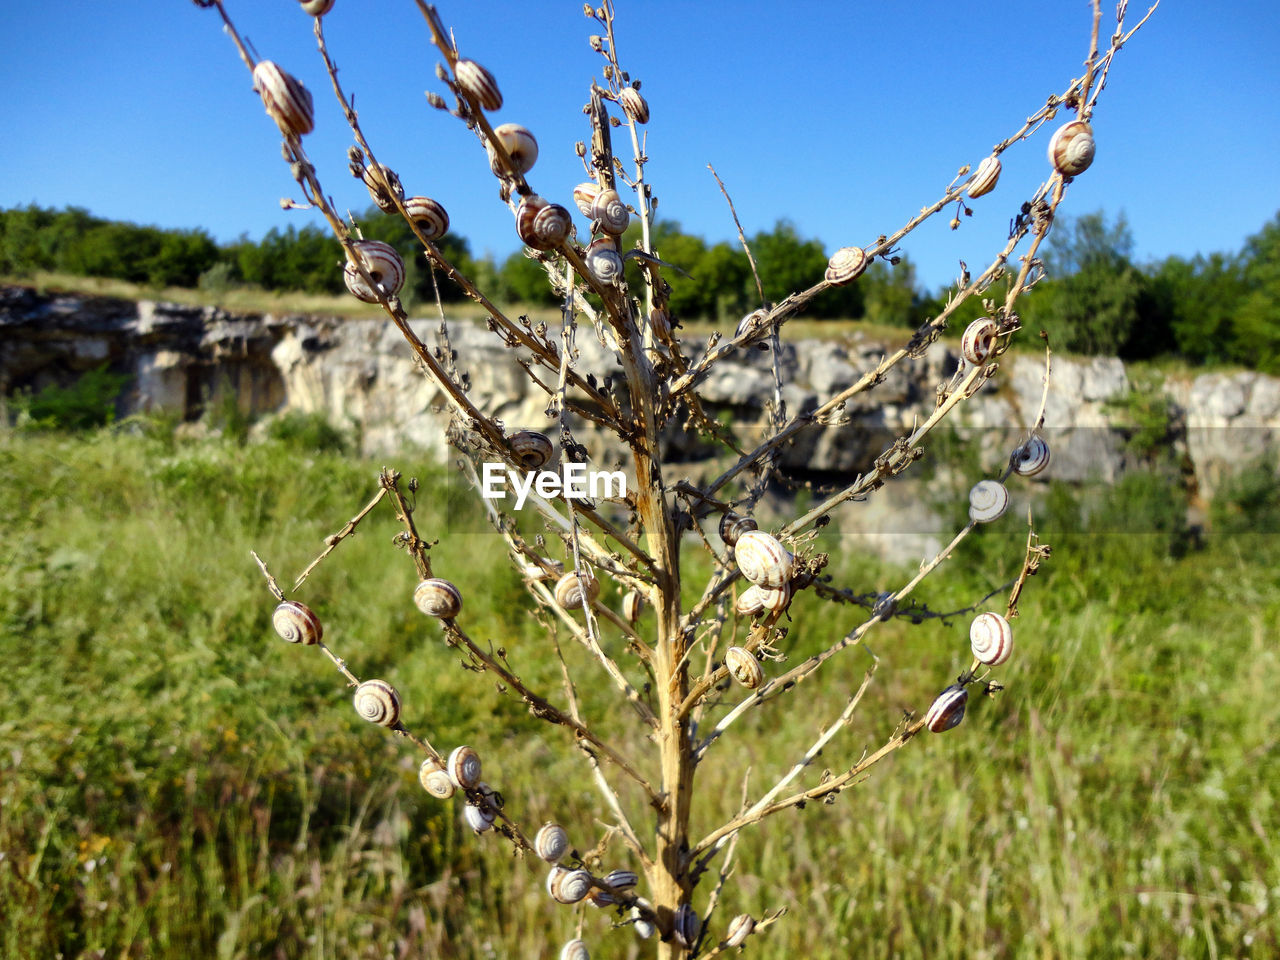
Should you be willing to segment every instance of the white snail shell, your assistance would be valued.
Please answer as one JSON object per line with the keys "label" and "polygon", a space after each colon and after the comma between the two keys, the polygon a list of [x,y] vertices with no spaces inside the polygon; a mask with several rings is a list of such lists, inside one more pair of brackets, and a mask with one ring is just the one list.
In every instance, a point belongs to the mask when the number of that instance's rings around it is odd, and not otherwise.
{"label": "white snail shell", "polygon": [[478,103],[483,110],[493,111],[501,109],[503,99],[495,78],[487,69],[474,61],[467,59],[459,59],[455,66],[455,76],[462,91]]}
{"label": "white snail shell", "polygon": [[582,576],[575,572],[566,573],[557,583],[554,592],[556,603],[564,609],[568,610],[579,609],[596,600],[600,592],[599,580],[584,570]]}
{"label": "white snail shell", "polygon": [[764,606],[763,589],[755,585],[751,585],[739,595],[735,602],[735,610],[739,615],[752,617],[763,612]]}
{"label": "white snail shell", "polygon": [[397,199],[404,201],[404,189],[397,174],[384,164],[378,163],[364,167],[361,177],[371,197],[380,210],[388,213],[397,212],[396,204],[387,190],[388,186]]}
{"label": "white snail shell", "polygon": [[601,190],[600,186],[594,182],[584,182],[575,187],[573,193],[574,203],[584,216],[591,217],[593,205]]}
{"label": "white snail shell", "polygon": [[988,156],[981,161],[968,183],[966,190],[970,198],[977,198],[987,194],[995,188],[1002,170],[1001,162],[997,156]]}
{"label": "white snail shell", "polygon": [[603,890],[593,888],[587,895],[586,902],[597,909],[601,909],[610,906],[616,905],[618,901],[613,895]]}
{"label": "white snail shell", "polygon": [[615,241],[611,238],[602,238],[593,242],[587,247],[584,258],[589,271],[601,284],[616,285],[623,275],[623,262],[615,247]]}
{"label": "white snail shell", "polygon": [[863,273],[867,266],[868,259],[864,250],[858,247],[845,247],[837,250],[830,258],[824,275],[827,282],[833,285],[844,285],[852,282]]}
{"label": "white snail shell", "polygon": [[514,458],[527,470],[538,470],[550,461],[554,453],[554,446],[547,436],[539,432],[524,430],[512,434],[508,439]]}
{"label": "white snail shell", "polygon": [[643,898],[638,898],[631,910],[631,915],[636,933],[643,939],[647,939],[653,936],[655,929],[651,921],[645,918],[642,907],[651,909],[649,901]]}
{"label": "white snail shell", "polygon": [[1050,459],[1050,452],[1046,441],[1038,435],[1033,435],[1017,452],[1013,465],[1014,472],[1022,476],[1034,476],[1039,474],[1048,466]]}
{"label": "white snail shell", "polygon": [[642,595],[638,591],[632,590],[627,593],[624,597],[622,606],[624,618],[629,622],[633,624],[637,622],[642,614],[645,606],[645,601]]}
{"label": "white snail shell", "polygon": [[535,837],[534,845],[536,853],[540,858],[549,863],[556,863],[569,851],[570,843],[567,833],[563,827],[553,822],[548,822],[542,826]]}
{"label": "white snail shell", "polygon": [[321,640],[323,633],[323,626],[316,614],[303,604],[296,601],[284,601],[277,606],[272,617],[273,626],[279,636],[287,642],[313,646]]}
{"label": "white snail shell", "polygon": [[394,727],[398,724],[401,707],[400,697],[394,687],[382,680],[376,679],[362,682],[356,689],[353,700],[355,709],[361,718],[373,723],[388,727]]}
{"label": "white snail shell", "polygon": [[415,589],[413,597],[415,605],[425,615],[440,618],[455,618],[462,608],[462,598],[458,589],[449,581],[437,578],[420,581]]}
{"label": "white snail shell", "polygon": [[996,612],[985,612],[976,617],[971,623],[970,630],[971,647],[974,657],[982,663],[992,666],[997,666],[1007,661],[1011,654],[1013,641],[1012,628],[1006,618]]}
{"label": "white snail shell", "polygon": [[456,748],[452,751],[446,762],[446,769],[455,786],[460,789],[467,790],[475,789],[480,782],[482,767],[478,754],[470,747],[464,745]]}
{"label": "white snail shell", "polygon": [[253,69],[254,88],[259,94],[267,111],[284,135],[301,136],[310,133],[314,127],[314,119],[312,95],[298,80],[270,60],[261,60]]}
{"label": "white snail shell", "polygon": [[1076,120],[1064,125],[1055,132],[1048,146],[1048,156],[1056,171],[1064,176],[1074,177],[1088,169],[1094,158],[1096,145],[1091,127],[1087,122]]}
{"label": "white snail shell", "polygon": [[1009,505],[1009,494],[1007,489],[1001,482],[990,480],[983,480],[974,485],[969,494],[969,515],[972,520],[981,523],[991,522],[1003,515]]}
{"label": "white snail shell", "polygon": [[982,364],[990,356],[995,345],[998,333],[998,325],[992,318],[980,317],[969,324],[962,337],[961,351],[966,361],[976,366]]}
{"label": "white snail shell", "polygon": [[476,834],[480,834],[492,828],[497,816],[497,811],[487,804],[481,805],[469,802],[464,805],[463,816],[467,824]]}
{"label": "white snail shell", "polygon": [[756,521],[752,518],[747,516],[742,516],[732,512],[726,512],[721,518],[719,525],[719,533],[722,540],[727,546],[734,546],[743,533],[757,529]]}
{"label": "white snail shell", "polygon": [[617,191],[610,189],[599,192],[594,201],[589,215],[600,223],[601,228],[607,233],[616,236],[620,236],[625,232],[630,220],[630,214]]}
{"label": "white snail shell", "polygon": [[792,555],[772,535],[756,530],[741,533],[734,548],[737,564],[744,577],[753,583],[765,588],[778,589],[788,582],[792,574],[794,563]]}
{"label": "white snail shell", "polygon": [[647,124],[649,117],[649,108],[646,101],[639,91],[632,87],[627,87],[620,90],[619,101],[626,116],[633,121],[639,124]]}
{"label": "white snail shell", "polygon": [[349,291],[362,302],[377,303],[384,296],[389,297],[397,295],[402,288],[405,280],[405,266],[399,254],[389,244],[374,240],[360,240],[353,243],[355,253],[363,262],[366,270],[374,282],[382,290],[382,294],[370,287],[353,263],[347,262],[344,266],[344,280]]}
{"label": "white snail shell", "polygon": [[700,928],[700,920],[696,912],[689,903],[685,903],[680,905],[676,912],[673,931],[678,942],[685,947],[690,947],[697,941]]}
{"label": "white snail shell", "polygon": [[438,239],[448,231],[450,221],[447,212],[441,203],[431,198],[422,196],[414,196],[405,200],[404,205],[409,217],[428,241]]}
{"label": "white snail shell", "polygon": [[930,707],[925,717],[925,725],[932,732],[938,733],[947,731],[958,725],[963,719],[968,694],[966,688],[959,684],[953,684],[940,693]]}
{"label": "white snail shell", "polygon": [[590,960],[590,954],[585,942],[580,939],[574,939],[564,944],[559,956],[559,960]]}
{"label": "white snail shell", "polygon": [[577,903],[586,897],[592,887],[592,877],[586,869],[571,869],[558,865],[552,868],[547,880],[547,889],[552,898],[563,904]]}
{"label": "white snail shell", "polygon": [[727,929],[725,941],[726,945],[732,948],[740,946],[753,931],[755,924],[754,918],[748,914],[740,914],[733,918]]}
{"label": "white snail shell", "polygon": [[725,663],[728,671],[735,681],[748,689],[754,689],[760,686],[764,678],[762,666],[754,654],[739,646],[730,646],[726,652]]}
{"label": "white snail shell", "polygon": [[740,337],[745,333],[758,327],[769,311],[764,308],[760,308],[745,315],[739,322],[735,330],[734,339]]}
{"label": "white snail shell", "polygon": [[329,12],[333,7],[335,0],[302,0],[301,7],[308,14],[314,16],[321,16]]}
{"label": "white snail shell", "polygon": [[516,212],[517,233],[524,243],[537,250],[549,250],[566,240],[572,230],[572,218],[568,210],[561,205],[550,203],[538,195],[529,195],[522,200]]}
{"label": "white snail shell", "polygon": [[419,775],[419,781],[426,792],[437,799],[444,800],[450,799],[456,791],[456,787],[442,763],[434,757],[427,757],[420,766]]}
{"label": "white snail shell", "polygon": [[507,122],[495,128],[494,135],[505,150],[517,172],[526,173],[532,168],[538,156],[538,144],[532,133],[522,125]]}

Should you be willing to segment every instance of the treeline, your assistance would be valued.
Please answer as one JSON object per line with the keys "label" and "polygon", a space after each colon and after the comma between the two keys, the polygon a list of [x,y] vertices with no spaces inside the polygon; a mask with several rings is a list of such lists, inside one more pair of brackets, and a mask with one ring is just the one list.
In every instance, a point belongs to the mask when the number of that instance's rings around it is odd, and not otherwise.
{"label": "treeline", "polygon": [[[1059,348],[1136,360],[1175,354],[1192,363],[1235,363],[1280,373],[1280,214],[1235,252],[1135,264],[1132,234],[1123,215],[1112,221],[1100,212],[1055,223],[1041,254],[1047,273],[1019,306],[1026,328],[1047,330]],[[158,286],[200,286],[215,291],[246,284],[267,290],[341,294],[341,247],[327,231],[316,227],[272,229],[259,242],[244,238],[220,246],[203,230],[170,230],[100,219],[77,207],[59,211],[32,206],[0,211],[0,273],[19,276],[42,270],[119,279]],[[663,271],[672,287],[671,306],[678,319],[734,320],[760,303],[749,261],[736,243],[709,243],[682,231],[678,222],[657,222],[652,239],[659,257],[681,269]],[[947,290],[932,294],[919,287],[913,263],[904,255],[894,264],[878,262],[853,286],[830,290],[807,306],[808,316],[838,317],[915,327],[944,308]],[[813,283],[824,271],[828,254],[819,240],[804,238],[785,220],[748,238],[767,300],[774,302]],[[500,264],[472,255],[466,239],[450,234],[439,243],[447,257],[494,299],[535,305],[556,303],[541,264],[518,250]],[[406,224],[371,207],[360,220],[365,237],[387,241],[407,255],[416,243]],[[408,277],[404,298],[411,304],[434,301],[433,279],[422,257],[406,257]],[[949,328],[957,331],[984,309],[976,297],[958,310]],[[444,301],[461,300],[463,292],[437,271],[435,278]],[[634,246],[640,230],[634,223],[623,240],[623,249]],[[628,262],[633,285],[639,285],[638,264]],[[997,283],[986,296],[1000,300],[1004,289]]]}

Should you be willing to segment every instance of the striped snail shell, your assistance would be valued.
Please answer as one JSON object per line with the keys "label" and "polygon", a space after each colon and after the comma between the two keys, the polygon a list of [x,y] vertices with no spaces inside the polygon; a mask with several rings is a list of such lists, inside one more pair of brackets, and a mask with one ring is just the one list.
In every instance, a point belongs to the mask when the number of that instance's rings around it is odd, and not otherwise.
{"label": "striped snail shell", "polygon": [[991,192],[997,184],[1002,168],[1000,159],[993,155],[985,158],[980,162],[976,170],[969,180],[966,190],[970,198],[977,198]]}
{"label": "striped snail shell", "polygon": [[456,787],[442,763],[434,757],[427,757],[420,766],[419,775],[419,781],[426,792],[437,799],[444,800],[450,799],[456,791]]}
{"label": "striped snail shell", "polygon": [[[522,125],[511,123],[505,123],[494,129],[494,135],[508,155],[516,171],[521,174],[528,172],[534,164],[538,156],[538,145],[532,133]],[[496,156],[491,159],[491,167],[496,161]]]}
{"label": "striped snail shell", "polygon": [[591,243],[586,249],[585,260],[588,270],[601,284],[616,285],[623,275],[623,262],[615,247],[615,241],[611,238],[601,238]]}
{"label": "striped snail shell", "polygon": [[620,90],[619,101],[626,116],[635,123],[644,124],[649,121],[649,108],[647,102],[637,89],[633,87],[627,87]]}
{"label": "striped snail shell", "polygon": [[632,871],[620,869],[612,871],[601,879],[604,884],[616,890],[623,891],[634,888],[638,882],[638,875]]}
{"label": "striped snail shell", "polygon": [[635,905],[631,909],[632,922],[637,935],[643,939],[648,939],[654,935],[655,928],[652,922],[645,917],[644,909],[652,909],[649,901],[643,898],[637,898]]}
{"label": "striped snail shell", "polygon": [[566,240],[572,228],[572,219],[568,210],[561,205],[550,203],[538,195],[529,195],[522,200],[516,212],[517,233],[524,243],[537,250],[549,250]]}
{"label": "striped snail shell", "polygon": [[309,645],[317,644],[323,636],[323,626],[316,614],[303,604],[296,601],[284,601],[277,606],[272,617],[273,626],[279,636],[288,642]]}
{"label": "striped snail shell", "polygon": [[314,119],[312,95],[298,80],[270,60],[262,60],[253,68],[253,87],[260,96],[268,114],[277,124],[282,134],[300,136],[310,133],[314,127]]}
{"label": "striped snail shell", "polygon": [[743,913],[733,918],[727,929],[725,941],[726,945],[732,948],[740,946],[754,930],[755,920],[751,915]]}
{"label": "striped snail shell", "polygon": [[1050,459],[1050,452],[1046,441],[1038,435],[1033,435],[1026,443],[1021,446],[1015,454],[1013,468],[1016,473],[1022,476],[1034,476],[1039,474],[1048,466]]}
{"label": "striped snail shell", "polygon": [[601,229],[614,236],[620,236],[625,232],[630,220],[629,211],[616,190],[609,189],[600,191],[594,201],[589,215],[600,224]]}
{"label": "striped snail shell", "polygon": [[587,895],[586,902],[590,905],[598,909],[616,905],[618,902],[614,896],[606,891],[594,887]]}
{"label": "striped snail shell", "polygon": [[541,827],[535,837],[534,845],[536,853],[540,858],[549,863],[557,863],[569,850],[570,843],[567,833],[563,827],[553,822],[548,822]]}
{"label": "striped snail shell", "polygon": [[574,203],[584,216],[591,217],[593,204],[602,190],[596,182],[584,182],[575,187],[573,193]]}
{"label": "striped snail shell", "polygon": [[765,588],[778,589],[790,580],[794,563],[792,555],[772,536],[758,530],[751,530],[741,534],[734,548],[737,564],[744,577],[753,583]]}
{"label": "striped snail shell", "polygon": [[547,879],[547,889],[552,898],[563,904],[577,903],[586,897],[592,886],[592,877],[586,869],[571,869],[558,865],[552,868]]}
{"label": "striped snail shell", "polygon": [[1073,177],[1087,170],[1093,161],[1095,153],[1095,142],[1092,130],[1088,123],[1080,120],[1075,120],[1064,125],[1055,132],[1048,146],[1048,156],[1056,171],[1064,176]]}
{"label": "striped snail shell", "polygon": [[482,109],[492,111],[499,110],[504,102],[495,78],[487,69],[474,61],[467,59],[459,59],[455,66],[455,75],[459,86],[465,94],[477,102]]}
{"label": "striped snail shell", "polygon": [[492,828],[497,816],[497,811],[487,803],[479,804],[469,802],[464,805],[463,817],[468,826],[478,835]]}
{"label": "striped snail shell", "polygon": [[944,732],[958,725],[963,719],[968,694],[966,688],[959,684],[953,684],[940,693],[928,710],[925,717],[925,725],[932,732],[939,733]]}
{"label": "striped snail shell", "polygon": [[559,960],[590,960],[590,954],[585,942],[580,939],[574,939],[564,944],[559,956]]}
{"label": "striped snail shell", "polygon": [[523,430],[512,434],[508,439],[514,458],[518,462],[527,470],[538,470],[550,461],[554,453],[554,447],[550,439],[544,434],[534,431]]}
{"label": "striped snail shell", "polygon": [[577,572],[566,573],[557,583],[554,592],[556,603],[564,609],[568,610],[579,609],[596,600],[600,592],[600,581],[585,570],[581,578]]}
{"label": "striped snail shell", "polygon": [[976,366],[982,364],[991,354],[996,342],[999,327],[993,319],[981,316],[969,324],[962,337],[961,351],[966,361]]}
{"label": "striped snail shell", "polygon": [[694,909],[688,902],[680,905],[675,914],[673,930],[676,939],[682,946],[691,947],[697,941],[700,928],[700,919]]}
{"label": "striped snail shell", "polygon": [[301,5],[302,9],[308,14],[314,16],[322,16],[330,11],[334,4],[335,0],[302,0]]}
{"label": "striped snail shell", "polygon": [[452,751],[446,762],[446,769],[455,786],[460,789],[467,790],[475,789],[480,781],[482,766],[478,755],[471,747],[463,745],[456,748]]}
{"label": "striped snail shell", "polygon": [[395,688],[383,680],[376,679],[362,682],[356,689],[353,700],[355,709],[361,718],[373,723],[388,727],[394,727],[398,724],[401,707],[400,697]]}
{"label": "striped snail shell", "polygon": [[770,311],[766,308],[760,308],[745,315],[739,322],[735,330],[734,339],[736,339],[749,331],[755,330]]}
{"label": "striped snail shell", "polygon": [[727,546],[734,546],[743,533],[757,529],[756,521],[748,516],[742,516],[730,511],[723,514],[719,523],[719,533],[722,540]]}
{"label": "striped snail shell", "polygon": [[868,263],[868,259],[864,250],[858,247],[845,247],[837,250],[830,258],[824,275],[827,282],[837,286],[851,283],[864,272]]}
{"label": "striped snail shell", "polygon": [[371,197],[380,210],[387,213],[397,212],[396,204],[391,195],[403,202],[405,196],[404,189],[397,174],[390,168],[380,163],[364,166],[361,177]]}
{"label": "striped snail shell", "polygon": [[645,601],[642,595],[637,591],[633,590],[625,594],[623,600],[622,607],[624,618],[629,622],[633,624],[637,622],[642,614],[645,606]]}
{"label": "striped snail shell", "polygon": [[360,240],[353,243],[355,255],[361,258],[368,273],[382,293],[371,287],[350,260],[344,266],[344,280],[350,293],[363,302],[378,303],[382,298],[396,296],[402,288],[405,280],[405,266],[399,254],[389,244],[374,240]]}
{"label": "striped snail shell", "polygon": [[754,654],[739,646],[730,646],[726,652],[725,663],[728,671],[735,681],[748,689],[754,689],[760,686],[764,677],[762,666]]}
{"label": "striped snail shell", "polygon": [[413,196],[404,201],[405,209],[410,219],[427,240],[435,240],[447,233],[449,226],[449,218],[444,206],[432,198],[421,196]]}
{"label": "striped snail shell", "polygon": [[972,520],[979,523],[991,522],[1003,515],[1009,505],[1009,494],[1007,489],[1002,483],[992,480],[983,480],[974,485],[969,494],[969,515]]}
{"label": "striped snail shell", "polygon": [[434,617],[447,619],[456,617],[462,608],[462,599],[459,590],[449,581],[437,578],[422,580],[414,590],[414,603],[423,614]]}
{"label": "striped snail shell", "polygon": [[997,666],[1007,661],[1012,651],[1013,638],[1011,626],[1003,615],[992,612],[985,612],[976,617],[971,623],[970,630],[971,647],[974,657],[982,663],[992,666]]}

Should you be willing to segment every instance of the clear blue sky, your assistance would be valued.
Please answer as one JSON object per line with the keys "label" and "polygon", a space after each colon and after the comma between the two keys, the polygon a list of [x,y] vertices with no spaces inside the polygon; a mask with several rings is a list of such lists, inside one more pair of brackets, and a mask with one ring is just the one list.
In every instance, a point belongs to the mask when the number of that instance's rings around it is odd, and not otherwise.
{"label": "clear blue sky", "polygon": [[[664,216],[713,241],[733,237],[732,221],[706,165],[713,162],[730,189],[748,234],[785,217],[827,247],[869,243],[936,198],[961,164],[976,161],[1080,70],[1088,39],[1089,7],[1083,0],[909,3],[681,2],[619,0],[619,56],[650,102],[649,171]],[[71,0],[51,4],[0,3],[0,206],[75,204],[103,216],[171,227],[204,227],[220,241],[308,221],[310,214],[280,211],[277,200],[293,191],[275,133],[215,12],[181,0]],[[1167,0],[1119,56],[1096,114],[1097,161],[1071,188],[1065,211],[1126,213],[1140,259],[1236,249],[1280,209],[1280,10],[1272,0],[1223,4]],[[439,198],[476,254],[507,255],[519,245],[479,145],[459,122],[426,106],[424,90],[441,91],[424,21],[410,0],[339,0],[326,21],[329,44],[379,157],[399,171],[409,191]],[[577,0],[441,0],[439,7],[464,52],[496,73],[507,101],[495,120],[525,123],[538,137],[542,155],[530,178],[537,191],[565,203],[582,173],[572,145],[588,134],[581,108],[603,62],[586,44],[592,28]],[[298,75],[317,96],[317,131],[305,141],[326,189],[343,209],[364,210],[369,196],[346,172],[347,133],[314,49],[309,20],[292,0],[228,0],[228,10],[259,53]],[[936,289],[955,275],[959,258],[975,266],[1003,240],[1010,216],[1045,176],[1047,131],[1007,154],[1001,183],[956,234],[939,217],[904,243],[925,285]],[[1104,29],[1114,3],[1104,0]]]}

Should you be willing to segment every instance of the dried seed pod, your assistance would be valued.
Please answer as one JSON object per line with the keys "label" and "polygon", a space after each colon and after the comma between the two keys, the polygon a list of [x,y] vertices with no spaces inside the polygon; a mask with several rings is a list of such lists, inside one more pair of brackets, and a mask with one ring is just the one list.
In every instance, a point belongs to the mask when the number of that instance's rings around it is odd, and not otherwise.
{"label": "dried seed pod", "polygon": [[764,676],[762,666],[755,655],[741,647],[731,645],[726,652],[725,662],[727,670],[734,680],[748,689],[756,689],[763,682]]}
{"label": "dried seed pod", "polygon": [[740,946],[754,930],[755,920],[751,915],[743,913],[733,918],[726,931],[725,944],[732,948]]}
{"label": "dried seed pod", "polygon": [[530,563],[523,568],[523,575],[526,579],[534,581],[543,581],[561,576],[565,570],[562,562],[556,561],[544,560],[540,563]]}
{"label": "dried seed pod", "polygon": [[415,589],[413,597],[415,605],[425,615],[446,619],[456,617],[462,608],[462,599],[459,590],[449,581],[437,578],[420,581]]}
{"label": "dried seed pod", "polygon": [[574,939],[566,943],[562,949],[559,956],[559,960],[590,960],[590,954],[585,942],[580,939]]}
{"label": "dried seed pod", "polygon": [[688,903],[682,903],[677,910],[674,919],[673,932],[676,939],[682,946],[691,947],[697,941],[700,928],[700,920],[694,908]]}
{"label": "dried seed pod", "polygon": [[401,702],[397,691],[389,684],[382,680],[376,679],[362,682],[356,689],[353,700],[355,709],[361,718],[373,723],[388,727],[394,727],[398,724],[401,708]]}
{"label": "dried seed pod", "polygon": [[312,16],[319,17],[329,12],[333,7],[335,0],[302,0],[301,5],[303,11]]}
{"label": "dried seed pod", "polygon": [[478,755],[471,747],[463,745],[456,748],[452,751],[446,762],[446,770],[458,789],[469,790],[476,788],[480,781],[482,769],[481,761]]}
{"label": "dried seed pod", "polygon": [[620,91],[619,101],[626,116],[635,123],[644,124],[649,120],[649,107],[643,96],[633,87],[625,87]]}
{"label": "dried seed pod", "polygon": [[534,845],[536,853],[540,858],[549,863],[556,863],[569,851],[570,845],[567,833],[563,827],[553,822],[548,822],[541,827],[535,837]]}
{"label": "dried seed pod", "polygon": [[650,325],[655,335],[661,338],[669,337],[672,331],[669,311],[663,306],[656,305],[650,310],[649,317]]}
{"label": "dried seed pod", "polygon": [[378,163],[363,167],[361,177],[371,197],[380,210],[387,213],[397,212],[397,207],[391,195],[403,202],[405,196],[404,189],[397,174],[384,164]]}
{"label": "dried seed pod", "polygon": [[756,521],[748,516],[742,516],[732,512],[727,512],[721,516],[719,524],[719,533],[722,540],[727,546],[734,546],[743,533],[757,529]]}
{"label": "dried seed pod", "polygon": [[547,889],[552,898],[563,904],[577,903],[586,897],[592,886],[592,877],[586,869],[571,869],[558,865],[552,868],[547,880]]}
{"label": "dried seed pod", "polygon": [[405,211],[426,240],[434,240],[443,236],[448,230],[450,221],[447,212],[441,203],[431,198],[422,196],[413,196],[404,201]]}
{"label": "dried seed pod", "polygon": [[508,439],[514,459],[527,470],[538,470],[550,461],[554,453],[554,447],[550,439],[544,434],[535,431],[523,430],[510,435]]}
{"label": "dried seed pod", "polygon": [[287,642],[308,645],[318,644],[323,634],[323,626],[317,615],[302,603],[295,601],[284,601],[276,607],[272,617],[273,626],[278,635]]}
{"label": "dried seed pod", "polygon": [[600,191],[593,202],[590,214],[593,220],[598,221],[602,230],[614,236],[620,236],[625,232],[630,220],[630,214],[617,191],[612,189]]}
{"label": "dried seed pod", "polygon": [[464,819],[468,826],[478,835],[492,828],[497,816],[497,811],[487,804],[478,804],[470,802],[464,805],[463,814]]}
{"label": "dried seed pod", "polygon": [[[530,131],[522,125],[507,122],[494,129],[495,137],[505,150],[517,172],[521,174],[526,173],[532,168],[538,156],[538,146],[536,140]],[[496,164],[496,154],[491,154],[491,167]]]}
{"label": "dried seed pod", "polygon": [[402,288],[405,280],[405,266],[399,254],[389,244],[374,240],[361,240],[353,242],[354,252],[362,261],[367,272],[382,293],[372,288],[352,263],[348,261],[344,267],[344,280],[349,291],[362,302],[377,303],[384,296],[389,297],[396,296]]}
{"label": "dried seed pod", "polygon": [[958,725],[963,719],[968,694],[966,688],[959,684],[953,684],[940,693],[928,710],[925,717],[925,726],[932,732],[938,733],[946,731]]}
{"label": "dried seed pod", "polygon": [[794,567],[794,559],[775,537],[761,531],[754,530],[742,533],[734,547],[735,557],[739,568],[745,578],[753,583],[765,588],[778,589],[789,581]]}
{"label": "dried seed pod", "polygon": [[569,610],[580,609],[598,598],[600,591],[599,580],[584,570],[582,578],[575,572],[567,573],[557,582],[554,593],[556,603],[564,609]]}
{"label": "dried seed pod", "polygon": [[450,799],[456,791],[456,787],[442,763],[434,757],[427,757],[420,766],[419,777],[420,783],[426,792],[437,799],[444,800]]}
{"label": "dried seed pod", "polygon": [[500,109],[503,103],[503,99],[495,78],[488,70],[474,61],[467,59],[459,59],[455,66],[455,74],[459,87],[484,110],[493,111]]}
{"label": "dried seed pod", "polygon": [[1046,441],[1038,435],[1033,435],[1017,452],[1013,465],[1013,469],[1017,474],[1028,477],[1038,475],[1048,466],[1050,459],[1050,452]]}
{"label": "dried seed pod", "polygon": [[637,622],[642,614],[645,606],[645,601],[642,595],[637,591],[633,590],[624,595],[622,606],[623,615],[626,620],[633,624]]}
{"label": "dried seed pod", "polygon": [[976,617],[971,623],[970,631],[971,647],[974,657],[984,664],[995,666],[1006,662],[1011,654],[1013,639],[1011,626],[1004,616],[994,612],[986,612]]}
{"label": "dried seed pod", "polygon": [[857,247],[845,247],[837,250],[830,258],[824,275],[827,282],[833,285],[845,285],[854,281],[864,272],[868,264],[868,259],[864,249]]}
{"label": "dried seed pod", "polygon": [[628,890],[634,888],[638,882],[638,875],[632,871],[620,869],[610,872],[602,878],[602,882],[606,885],[620,891]]}
{"label": "dried seed pod", "polygon": [[992,318],[982,317],[974,320],[966,329],[962,338],[961,351],[966,361],[976,366],[982,364],[991,354],[996,343],[998,332],[998,325]]}
{"label": "dried seed pod", "polygon": [[284,135],[302,136],[311,132],[314,127],[314,119],[312,95],[298,80],[270,60],[262,60],[253,68],[253,87],[260,96],[268,113]]}
{"label": "dried seed pod", "polygon": [[584,216],[591,217],[593,204],[602,190],[596,182],[586,182],[578,185],[574,188],[573,195],[574,203]]}
{"label": "dried seed pod", "polygon": [[993,155],[983,159],[969,180],[966,190],[970,198],[977,198],[991,192],[997,184],[1002,168],[1000,159]]}
{"label": "dried seed pod", "polygon": [[1048,156],[1056,171],[1064,176],[1074,177],[1088,169],[1094,158],[1096,145],[1091,127],[1087,122],[1076,120],[1068,123],[1058,129],[1054,134],[1048,146]]}
{"label": "dried seed pod", "polygon": [[588,269],[599,282],[608,285],[615,285],[620,282],[623,272],[623,262],[616,250],[615,241],[611,238],[601,238],[591,243],[586,249],[585,260]]}
{"label": "dried seed pod", "polygon": [[991,522],[1003,515],[1009,505],[1009,495],[1005,486],[997,481],[983,480],[974,485],[969,494],[969,517],[979,523]]}
{"label": "dried seed pod", "polygon": [[529,195],[522,200],[516,212],[517,233],[524,243],[537,250],[549,250],[564,242],[572,231],[572,219],[568,210],[561,205],[550,203],[538,195]]}

